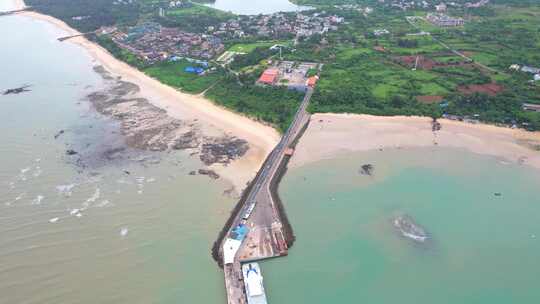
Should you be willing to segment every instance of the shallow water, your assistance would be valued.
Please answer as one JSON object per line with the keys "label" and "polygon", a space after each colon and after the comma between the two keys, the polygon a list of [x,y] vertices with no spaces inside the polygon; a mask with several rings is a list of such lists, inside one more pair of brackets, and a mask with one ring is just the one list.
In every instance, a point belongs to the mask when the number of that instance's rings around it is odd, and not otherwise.
{"label": "shallow water", "polygon": [[292,3],[287,0],[274,0],[270,1],[262,0],[217,0],[213,3],[208,5],[208,6],[221,10],[234,13],[235,14],[247,15],[270,14],[278,12],[290,12],[306,10],[310,9],[310,7],[297,5]]}
{"label": "shallow water", "polygon": [[[353,154],[315,163],[291,170],[284,179],[280,191],[298,240],[287,257],[264,262],[262,266],[270,303],[492,303],[538,303],[540,299],[538,284],[540,241],[540,198],[536,195],[540,179],[540,173],[530,168],[506,163],[498,159],[475,155],[463,150],[433,149],[392,150]],[[408,214],[430,234],[431,239],[424,244],[417,244],[399,234],[392,225],[392,218],[399,214]],[[374,176],[359,175],[360,166],[367,163],[374,164]]]}
{"label": "shallow water", "polygon": [[[29,84],[31,91],[17,95],[0,96],[0,161],[0,303],[222,303],[224,298],[223,277],[210,255],[210,247],[235,200],[222,195],[230,185],[223,182],[211,182],[206,176],[189,176],[188,172],[202,167],[201,163],[184,153],[153,153],[130,150],[119,159],[83,168],[76,164],[80,155],[67,156],[65,151],[72,148],[99,157],[101,151],[124,144],[116,123],[96,113],[82,97],[103,85],[101,78],[91,69],[95,63],[84,50],[77,46],[55,40],[64,34],[52,25],[21,16],[0,17],[0,44],[2,48],[0,59],[0,90]],[[66,132],[54,138],[61,129]]]}

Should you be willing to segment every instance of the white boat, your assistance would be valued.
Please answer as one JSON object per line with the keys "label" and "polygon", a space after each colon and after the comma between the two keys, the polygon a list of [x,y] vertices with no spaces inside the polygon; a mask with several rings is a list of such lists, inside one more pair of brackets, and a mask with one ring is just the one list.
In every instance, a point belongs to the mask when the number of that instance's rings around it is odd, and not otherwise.
{"label": "white boat", "polygon": [[247,263],[242,265],[242,270],[244,281],[247,299],[248,304],[267,304],[265,292],[263,284],[263,277],[258,263]]}

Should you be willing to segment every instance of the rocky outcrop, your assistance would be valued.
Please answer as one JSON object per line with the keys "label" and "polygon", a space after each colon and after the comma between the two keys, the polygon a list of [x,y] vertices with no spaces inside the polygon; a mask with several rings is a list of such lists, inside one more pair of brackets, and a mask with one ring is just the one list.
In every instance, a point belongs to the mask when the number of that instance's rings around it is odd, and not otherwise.
{"label": "rocky outcrop", "polygon": [[244,155],[249,149],[248,143],[244,140],[228,135],[214,137],[204,136],[196,120],[179,120],[168,115],[166,111],[153,105],[146,99],[139,96],[139,87],[132,83],[113,78],[101,67],[94,68],[109,84],[108,88],[88,94],[87,98],[99,113],[115,118],[120,122],[122,133],[128,146],[134,148],[153,151],[180,150],[191,150],[191,155],[199,155],[200,160],[207,166],[218,163],[226,164]]}
{"label": "rocky outcrop", "polygon": [[404,237],[419,243],[423,243],[430,238],[425,230],[425,229],[415,222],[413,218],[407,215],[399,215],[394,218],[392,222],[397,231]]}

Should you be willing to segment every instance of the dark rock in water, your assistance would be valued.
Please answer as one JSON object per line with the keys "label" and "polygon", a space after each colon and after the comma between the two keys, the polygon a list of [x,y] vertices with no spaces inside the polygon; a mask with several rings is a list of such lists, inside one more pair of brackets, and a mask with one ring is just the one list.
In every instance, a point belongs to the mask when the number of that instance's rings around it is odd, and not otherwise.
{"label": "dark rock in water", "polygon": [[204,169],[200,169],[199,168],[198,173],[202,175],[206,175],[213,179],[219,179],[220,176],[215,172],[211,170]]}
{"label": "dark rock in water", "polygon": [[120,159],[122,155],[122,154],[126,149],[126,147],[115,147],[106,150],[102,152],[103,159],[110,160]]}
{"label": "dark rock in water", "polygon": [[28,89],[27,88],[31,86],[29,85],[24,85],[24,86],[16,88],[8,89],[3,92],[3,95],[18,94],[25,92],[31,91]]}
{"label": "dark rock in water", "polygon": [[371,176],[373,172],[374,168],[373,165],[369,164],[364,164],[366,165],[362,165],[360,171],[359,169],[360,174],[364,175],[368,175]]}
{"label": "dark rock in water", "polygon": [[211,165],[215,163],[227,164],[236,159],[242,156],[246,153],[249,148],[247,141],[237,138],[228,136],[220,138],[211,138],[209,137],[205,138],[205,143],[201,147],[201,152],[200,159],[206,166]]}
{"label": "dark rock in water", "polygon": [[424,243],[429,237],[427,233],[424,228],[417,224],[410,216],[406,215],[401,215],[393,218],[393,225],[403,237],[405,237],[419,243]]}
{"label": "dark rock in water", "polygon": [[67,151],[66,149],[66,155],[74,155],[78,154],[78,152],[72,149],[68,149]]}
{"label": "dark rock in water", "polygon": [[54,135],[54,139],[56,139],[60,136],[66,132],[64,130],[60,130],[57,134]]}

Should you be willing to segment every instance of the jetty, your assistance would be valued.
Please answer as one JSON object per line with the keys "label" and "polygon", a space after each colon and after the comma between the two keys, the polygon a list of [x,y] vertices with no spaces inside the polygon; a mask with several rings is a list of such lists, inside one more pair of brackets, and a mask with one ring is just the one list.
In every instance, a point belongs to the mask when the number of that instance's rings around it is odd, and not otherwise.
{"label": "jetty", "polygon": [[24,12],[29,10],[32,7],[27,7],[25,8],[16,10],[6,11],[0,12],[0,17],[5,16],[7,16]]}
{"label": "jetty", "polygon": [[214,256],[223,267],[227,297],[227,303],[232,304],[243,304],[247,303],[245,286],[243,281],[242,264],[255,261],[287,255],[288,249],[294,240],[294,236],[280,200],[277,194],[277,185],[285,171],[288,162],[293,153],[296,141],[308,125],[310,116],[306,110],[313,92],[313,88],[309,87],[296,113],[293,121],[277,145],[269,155],[254,180],[250,184],[227,223],[223,234],[214,245],[213,252]]}
{"label": "jetty", "polygon": [[74,35],[66,36],[58,38],[58,41],[62,42],[69,39],[77,37],[85,36],[90,34],[94,34],[95,32],[96,31],[91,31],[93,32],[82,33]]}

